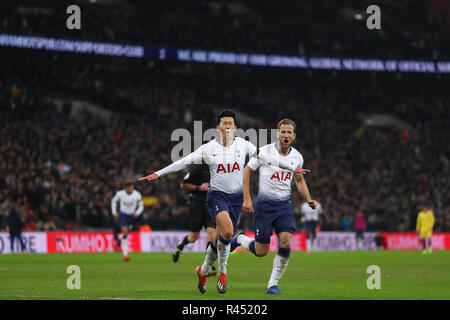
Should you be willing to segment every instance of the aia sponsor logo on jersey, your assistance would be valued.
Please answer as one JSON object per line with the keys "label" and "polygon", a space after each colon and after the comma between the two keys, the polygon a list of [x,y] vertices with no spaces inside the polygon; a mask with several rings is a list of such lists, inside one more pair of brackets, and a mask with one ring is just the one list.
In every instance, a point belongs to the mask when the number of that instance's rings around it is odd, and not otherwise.
{"label": "aia sponsor logo on jersey", "polygon": [[225,165],[224,164],[220,164],[219,163],[216,174],[217,173],[221,172],[226,173],[231,173],[235,171],[240,171],[240,167],[238,163],[236,162],[232,165],[229,163]]}
{"label": "aia sponsor logo on jersey", "polygon": [[279,181],[290,181],[292,176],[291,172],[285,172],[283,171],[280,173],[276,171],[271,177],[270,179],[273,180],[275,179]]}
{"label": "aia sponsor logo on jersey", "polygon": [[129,202],[130,201],[124,201],[123,204],[124,206],[129,207],[133,206],[135,203],[133,201]]}

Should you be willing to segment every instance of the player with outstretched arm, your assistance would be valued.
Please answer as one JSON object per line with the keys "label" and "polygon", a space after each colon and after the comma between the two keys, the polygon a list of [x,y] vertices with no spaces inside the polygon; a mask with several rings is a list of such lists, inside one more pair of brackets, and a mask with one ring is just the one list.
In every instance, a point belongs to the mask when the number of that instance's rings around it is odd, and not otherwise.
{"label": "player with outstretched arm", "polygon": [[[155,180],[166,174],[179,171],[185,168],[190,164],[204,162],[209,165],[210,175],[210,186],[207,194],[206,205],[216,228],[215,240],[207,249],[203,265],[197,267],[198,284],[197,286],[201,293],[206,292],[206,280],[209,269],[218,259],[218,278],[216,286],[218,292],[222,294],[226,292],[227,282],[227,265],[230,249],[230,243],[235,231],[241,212],[241,207],[243,202],[242,185],[243,170],[247,155],[251,158],[257,156],[257,148],[251,143],[234,135],[237,129],[236,122],[236,115],[231,111],[223,111],[217,117],[217,128],[220,138],[212,140],[201,146],[191,154],[152,174],[138,180]],[[259,160],[268,163],[274,163],[288,170],[294,171],[295,167],[289,162],[263,155]]]}
{"label": "player with outstretched arm", "polygon": [[[233,248],[241,245],[258,257],[263,257],[268,253],[270,245],[270,238],[274,229],[278,237],[279,243],[279,249],[273,261],[273,269],[267,287],[266,294],[282,294],[278,287],[278,282],[286,270],[288,265],[292,235],[296,228],[291,202],[291,184],[293,178],[301,196],[306,200],[311,208],[316,208],[317,202],[311,198],[303,173],[310,172],[306,169],[302,169],[302,174],[296,174],[262,162],[256,158],[252,158],[244,170],[243,186],[244,200],[242,207],[243,211],[254,215],[255,240],[240,233],[233,240]],[[303,156],[295,149],[291,145],[296,136],[295,132],[296,128],[295,122],[289,119],[283,119],[278,124],[278,142],[267,145],[260,148],[259,155],[266,154],[274,154],[281,159],[288,161],[296,168],[302,168],[303,164]],[[259,170],[259,191],[254,209],[250,191],[250,176],[255,170]]]}

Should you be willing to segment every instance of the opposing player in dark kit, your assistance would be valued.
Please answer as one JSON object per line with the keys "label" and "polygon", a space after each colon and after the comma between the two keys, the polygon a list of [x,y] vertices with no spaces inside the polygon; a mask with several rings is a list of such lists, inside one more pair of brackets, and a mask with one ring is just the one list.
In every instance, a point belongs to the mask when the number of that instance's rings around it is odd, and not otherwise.
{"label": "opposing player in dark kit", "polygon": [[[209,186],[210,176],[209,167],[205,163],[200,165],[193,165],[192,169],[187,173],[180,185],[181,189],[190,191],[188,204],[189,206],[189,213],[188,222],[189,234],[178,244],[176,249],[172,253],[172,258],[174,263],[178,262],[181,254],[185,246],[198,240],[202,228],[204,227],[206,232],[206,239],[209,245],[213,240],[214,242],[215,230],[214,225],[206,208],[206,197]],[[212,276],[217,274],[217,270],[212,266],[207,276]]]}

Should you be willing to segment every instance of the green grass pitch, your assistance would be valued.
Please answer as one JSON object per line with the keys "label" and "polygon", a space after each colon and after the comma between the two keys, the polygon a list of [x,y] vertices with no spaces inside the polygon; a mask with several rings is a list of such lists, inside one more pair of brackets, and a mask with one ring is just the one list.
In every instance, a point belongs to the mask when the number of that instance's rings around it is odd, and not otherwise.
{"label": "green grass pitch", "polygon": [[[371,251],[373,252],[315,252],[309,255],[303,252],[292,252],[287,271],[279,284],[280,289],[284,292],[284,296],[269,296],[264,293],[271,272],[274,252],[263,258],[257,258],[248,253],[241,252],[231,255],[228,262],[228,288],[226,294],[220,296],[215,287],[216,277],[209,277],[207,283],[207,292],[202,295],[197,290],[197,278],[194,271],[195,267],[203,262],[204,255],[199,253],[183,253],[178,263],[172,262],[170,253],[131,253],[129,262],[124,262],[120,253],[90,254],[20,254],[0,255],[0,299],[27,299],[31,300],[48,299],[77,299],[101,300],[116,299],[212,300],[218,299],[235,300],[262,300],[266,299],[301,300],[343,299],[347,300],[370,299],[400,300],[405,299],[421,300],[426,299],[450,299],[450,251],[436,251],[426,256],[419,252],[405,251],[401,252]],[[369,265],[378,265],[381,271],[381,289],[368,290],[366,283],[369,275],[366,271]],[[78,265],[81,271],[81,289],[69,290],[66,285],[69,275],[66,271],[69,265]]]}

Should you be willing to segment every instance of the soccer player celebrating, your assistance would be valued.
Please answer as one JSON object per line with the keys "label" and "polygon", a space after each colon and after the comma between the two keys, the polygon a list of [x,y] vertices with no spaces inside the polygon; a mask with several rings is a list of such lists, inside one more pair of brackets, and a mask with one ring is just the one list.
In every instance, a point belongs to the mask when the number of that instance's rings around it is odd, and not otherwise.
{"label": "soccer player celebrating", "polygon": [[[310,172],[306,169],[301,169],[303,165],[303,156],[295,149],[291,145],[296,135],[296,123],[289,119],[283,119],[278,124],[278,142],[264,146],[260,149],[259,154],[275,154],[281,159],[285,159],[294,165],[301,174],[294,175],[290,172],[261,162],[256,158],[252,158],[244,169],[243,192],[245,198],[241,209],[245,212],[254,213],[255,240],[240,233],[233,240],[233,246],[241,245],[258,257],[263,257],[268,253],[270,245],[270,238],[274,229],[278,237],[279,243],[279,249],[273,261],[273,268],[267,288],[266,294],[283,294],[278,287],[278,283],[286,270],[289,260],[292,235],[295,230],[295,221],[292,210],[291,199],[291,183],[293,178],[300,194],[312,209],[316,208],[317,202],[311,198],[303,173]],[[250,190],[250,177],[252,172],[259,169],[259,191],[254,210]]]}
{"label": "soccer player celebrating", "polygon": [[433,213],[426,204],[422,205],[422,210],[418,214],[416,227],[416,231],[420,233],[419,239],[421,240],[423,249],[423,254],[432,253],[432,241],[431,243],[432,235],[432,231],[434,224],[435,219]]}
{"label": "soccer player celebrating", "polygon": [[[122,233],[120,237],[122,250],[124,259],[126,262],[130,259],[128,255],[128,242],[127,238],[128,236],[129,226],[133,225],[135,219],[142,213],[144,208],[142,200],[142,196],[140,192],[134,189],[134,185],[132,180],[128,180],[124,182],[124,189],[117,192],[113,198],[111,203],[111,207],[113,214],[115,220],[119,219],[119,223]],[[117,211],[117,205],[120,204],[119,211]]]}
{"label": "soccer player celebrating", "polygon": [[314,247],[314,243],[316,236],[316,231],[318,224],[318,216],[322,211],[322,207],[320,203],[316,201],[316,208],[312,209],[308,202],[304,202],[301,207],[301,213],[304,214],[305,222],[305,230],[307,234],[307,253],[310,254]]}
{"label": "soccer player celebrating", "polygon": [[[196,151],[164,168],[150,175],[138,179],[148,181],[155,180],[166,174],[179,171],[185,168],[190,164],[204,162],[209,165],[210,175],[210,184],[207,195],[206,202],[207,209],[216,227],[215,241],[207,249],[203,265],[197,267],[198,287],[201,293],[206,292],[206,280],[209,269],[218,259],[218,278],[216,286],[219,293],[225,293],[227,284],[227,264],[230,251],[230,242],[233,236],[240,216],[243,199],[242,190],[242,178],[246,157],[257,157],[257,149],[253,144],[241,138],[233,136],[237,130],[235,113],[231,111],[224,111],[217,116],[217,129],[220,136],[199,147]],[[283,168],[294,171],[295,167],[289,162],[263,155],[259,160],[268,163],[274,163]]]}

